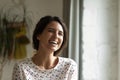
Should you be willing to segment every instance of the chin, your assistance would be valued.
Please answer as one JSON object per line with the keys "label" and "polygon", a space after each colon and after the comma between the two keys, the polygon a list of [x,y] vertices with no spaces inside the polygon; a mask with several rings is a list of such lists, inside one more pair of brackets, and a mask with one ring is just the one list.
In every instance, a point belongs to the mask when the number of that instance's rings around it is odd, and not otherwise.
{"label": "chin", "polygon": [[53,48],[49,49],[53,52],[57,51],[59,49]]}

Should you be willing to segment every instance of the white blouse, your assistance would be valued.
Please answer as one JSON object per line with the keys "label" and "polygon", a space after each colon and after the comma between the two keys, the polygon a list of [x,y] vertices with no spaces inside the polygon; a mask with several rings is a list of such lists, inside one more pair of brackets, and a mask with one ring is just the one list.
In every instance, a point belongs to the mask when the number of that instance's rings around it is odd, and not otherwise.
{"label": "white blouse", "polygon": [[13,72],[12,80],[78,80],[78,70],[76,62],[69,58],[67,58],[59,57],[59,59],[58,63],[54,68],[45,70],[41,70],[36,64],[34,64],[31,58],[28,58],[23,60],[18,63],[15,64]]}

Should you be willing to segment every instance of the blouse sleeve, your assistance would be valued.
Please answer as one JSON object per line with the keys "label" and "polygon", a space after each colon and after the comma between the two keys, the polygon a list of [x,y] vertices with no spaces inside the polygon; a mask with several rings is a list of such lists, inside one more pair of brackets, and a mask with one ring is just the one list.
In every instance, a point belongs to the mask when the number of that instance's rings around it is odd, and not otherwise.
{"label": "blouse sleeve", "polygon": [[68,76],[68,80],[78,80],[78,67],[76,63],[77,62],[72,61],[70,71]]}
{"label": "blouse sleeve", "polygon": [[13,70],[12,79],[13,80],[23,80],[22,71],[19,65],[16,63],[14,66]]}

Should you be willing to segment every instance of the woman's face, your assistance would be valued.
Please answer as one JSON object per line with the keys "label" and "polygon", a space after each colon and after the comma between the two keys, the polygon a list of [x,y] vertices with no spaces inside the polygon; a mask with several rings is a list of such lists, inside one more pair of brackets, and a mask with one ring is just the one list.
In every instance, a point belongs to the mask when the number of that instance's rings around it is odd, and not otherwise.
{"label": "woman's face", "polygon": [[40,48],[45,49],[55,52],[54,51],[58,50],[61,46],[63,42],[63,38],[64,34],[63,29],[61,25],[62,24],[57,23],[59,22],[53,21],[49,23],[40,35],[38,35],[37,39],[40,41],[39,48],[42,49]]}

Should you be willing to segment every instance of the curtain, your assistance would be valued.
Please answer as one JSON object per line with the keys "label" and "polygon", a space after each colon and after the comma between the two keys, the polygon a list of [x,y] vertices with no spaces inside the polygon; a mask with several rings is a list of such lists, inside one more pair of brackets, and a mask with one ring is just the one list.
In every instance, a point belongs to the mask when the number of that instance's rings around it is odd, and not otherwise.
{"label": "curtain", "polygon": [[68,57],[73,59],[77,62],[79,71],[79,80],[80,80],[81,76],[80,72],[81,74],[81,56],[80,49],[81,51],[80,46],[80,42],[81,44],[80,37],[81,37],[80,34],[81,34],[80,27],[80,0],[70,0],[70,6],[69,21],[69,37],[68,52]]}
{"label": "curtain", "polygon": [[70,16],[69,29],[69,50],[68,48],[69,56],[68,54],[69,57],[74,59],[78,64],[79,60],[79,8],[77,8],[79,4],[79,2],[78,4],[79,0],[71,0],[70,7]]}
{"label": "curtain", "polygon": [[68,26],[69,35],[69,39],[68,43],[69,42],[68,46],[64,52],[64,54],[62,56],[71,58],[77,62],[79,71],[78,70],[79,74],[78,72],[79,76],[79,80],[83,79],[82,78],[82,56],[81,58],[82,49],[81,45],[82,41],[81,42],[82,38],[81,40],[82,36],[81,37],[82,33],[81,29],[82,31],[81,27],[82,28],[81,26],[83,25],[81,24],[82,22],[82,8],[83,0],[63,0],[63,15],[64,21],[65,21],[67,26]]}

